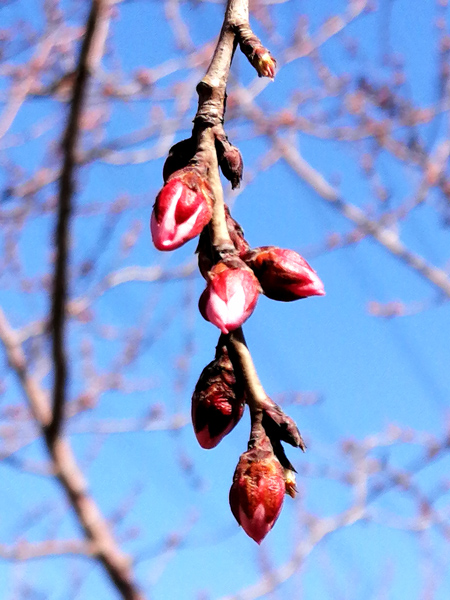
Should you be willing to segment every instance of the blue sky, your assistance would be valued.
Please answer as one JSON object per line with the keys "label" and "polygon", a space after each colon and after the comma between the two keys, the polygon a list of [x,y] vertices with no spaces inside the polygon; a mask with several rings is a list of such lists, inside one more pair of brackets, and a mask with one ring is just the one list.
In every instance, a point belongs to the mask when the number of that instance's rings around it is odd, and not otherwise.
{"label": "blue sky", "polygon": [[[306,536],[303,511],[331,517],[350,505],[349,487],[327,475],[327,468],[345,473],[351,465],[342,447],[342,439],[360,439],[387,430],[390,423],[440,438],[446,433],[450,384],[449,305],[436,303],[437,292],[370,238],[338,251],[316,252],[330,233],[351,231],[351,225],[281,162],[261,173],[234,198],[233,215],[241,223],[251,246],[276,245],[300,251],[320,274],[328,295],[283,305],[262,297],[244,330],[262,382],[273,398],[299,391],[316,394],[317,403],[286,405],[287,412],[296,419],[309,447],[305,456],[290,448],[287,453],[300,473],[298,499],[287,498],[279,521],[260,549],[238,528],[228,506],[228,492],[236,462],[247,445],[249,415],[214,451],[199,448],[189,425],[177,432],[136,432],[97,437],[88,433],[69,436],[90,483],[92,493],[108,518],[128,499],[132,508],[115,529],[118,539],[137,528],[139,537],[124,540],[123,549],[138,556],[136,575],[153,600],[226,597],[259,581],[264,564],[279,566],[289,559],[294,547]],[[92,307],[95,322],[71,325],[69,340],[73,358],[71,392],[74,396],[84,389],[85,364],[80,361],[80,347],[90,344],[92,364],[102,373],[113,369],[129,326],[145,334],[140,358],[126,370],[126,379],[137,388],[129,393],[106,391],[92,412],[76,418],[71,430],[94,421],[144,416],[153,405],[162,405],[166,414],[189,414],[191,394],[201,370],[213,357],[218,332],[198,314],[197,302],[205,282],[198,275],[187,280],[151,284],[139,282],[118,286],[101,296]],[[309,554],[301,571],[282,586],[276,598],[368,600],[385,597],[391,600],[419,599],[426,576],[427,543],[433,567],[449,553],[438,527],[422,536],[395,528],[396,518],[414,517],[417,507],[410,494],[394,489],[373,502],[373,522],[359,522],[330,535]],[[78,279],[71,287],[74,298],[92,290],[93,284],[111,271],[130,265],[176,267],[192,259],[195,241],[166,256],[152,249],[148,225],[152,205],[160,184],[164,152],[187,131],[152,137],[133,148],[160,148],[158,160],[117,167],[104,161],[80,170],[77,203],[80,212],[96,207],[96,216],[78,216],[73,224],[72,261],[75,271],[84,260],[97,260],[93,278]],[[362,16],[320,48],[320,58],[334,74],[355,79],[364,75],[381,85],[391,81],[392,69],[379,49],[389,47],[404,67],[408,84],[397,92],[422,108],[437,102],[438,41],[434,24],[438,12],[433,2],[381,1],[379,11]],[[3,484],[0,505],[0,543],[11,544],[20,537],[37,541],[53,536],[64,539],[80,535],[59,487],[48,477],[25,473],[4,461],[0,465]],[[114,20],[104,70],[125,84],[140,67],[155,68],[163,62],[183,57],[164,18],[163,3],[138,0],[119,5],[120,17]],[[0,561],[0,591],[6,599],[18,581],[34,587],[38,598],[55,600],[71,598],[72,580],[82,577],[78,600],[116,598],[100,568],[83,558],[36,560],[17,567]],[[196,108],[195,86],[204,70],[188,68],[161,79],[156,95],[137,101],[114,101],[102,131],[107,141],[183,111],[183,126],[188,129]],[[330,182],[337,182],[344,199],[368,211],[386,210],[376,201],[371,184],[362,174],[359,157],[372,148],[370,141],[337,142],[301,132],[295,140],[305,159]],[[276,115],[294,89],[311,91],[313,99],[297,110],[312,119],[324,115],[328,126],[349,124],[349,116],[338,114],[339,98],[321,98],[320,86],[309,58],[286,64],[255,100],[268,117]],[[8,183],[6,158],[30,173],[53,162],[55,151],[46,146],[61,131],[65,104],[36,98],[22,108],[9,133],[22,134],[49,115],[56,121],[47,134],[14,148],[0,147],[0,185]],[[401,240],[438,267],[448,267],[449,230],[442,225],[440,196],[432,189],[427,202],[401,223]],[[301,13],[306,13],[313,33],[328,15],[344,13],[347,3],[342,0],[292,0],[273,7],[274,32],[271,36],[255,21],[255,29],[279,57]],[[53,215],[35,212],[18,239],[25,274],[39,278],[49,270]],[[10,273],[4,276],[0,303],[16,328],[44,317],[49,303],[45,293],[24,294]],[[390,207],[395,208],[414,195],[420,181],[419,171],[380,151],[376,171],[390,192]],[[220,28],[223,8],[220,4],[184,2],[180,8],[196,46],[212,40]],[[248,173],[255,171],[269,144],[240,114],[227,124],[231,140],[240,146]],[[430,307],[413,316],[385,320],[368,314],[369,301],[430,302]],[[1,29],[28,17],[36,28],[42,27],[42,2],[21,0],[0,8]],[[422,455],[419,442],[374,451],[374,457],[396,468],[405,468]],[[433,494],[450,465],[445,455],[413,478],[424,494]],[[431,151],[447,134],[446,115],[435,124],[418,128]],[[237,55],[232,86],[254,84],[254,74],[244,58]],[[7,388],[1,404],[22,403],[20,388],[3,363],[3,378]],[[110,228],[109,205],[120,196],[130,196],[133,206]],[[127,256],[118,250],[123,234],[141,224],[139,240]],[[19,452],[18,457],[41,461],[46,457],[39,441]],[[181,106],[173,85],[182,82],[193,92],[189,106]],[[360,55],[352,60],[343,49],[343,37],[359,39]],[[444,564],[435,599],[448,598],[450,583]],[[75,2],[62,2],[74,25],[84,16]],[[36,197],[37,205],[51,199],[56,187],[47,186]],[[181,535],[181,544],[174,551],[166,546],[169,532]],[[445,512],[449,503],[444,493],[437,503]],[[102,106],[102,101],[92,97],[90,107]],[[398,127],[395,134],[404,139],[406,128]],[[0,75],[0,92],[6,88],[6,78]],[[3,210],[21,204],[13,199]],[[23,52],[13,62],[27,60]],[[310,464],[311,475],[301,473]]]}

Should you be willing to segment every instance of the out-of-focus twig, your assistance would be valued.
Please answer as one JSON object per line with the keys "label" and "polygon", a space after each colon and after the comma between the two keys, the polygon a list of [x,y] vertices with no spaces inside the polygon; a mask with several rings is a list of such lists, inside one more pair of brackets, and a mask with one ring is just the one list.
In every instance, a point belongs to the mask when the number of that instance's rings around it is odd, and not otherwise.
{"label": "out-of-focus twig", "polygon": [[360,208],[342,199],[335,188],[328,183],[321,174],[317,171],[302,157],[294,146],[283,141],[278,138],[276,142],[286,162],[292,169],[299,176],[308,184],[325,200],[331,204],[350,221],[354,223],[364,232],[370,235],[382,246],[433,285],[450,298],[450,280],[444,271],[430,264],[421,256],[409,250],[400,240],[397,234],[377,221],[367,217]]}
{"label": "out-of-focus twig", "polygon": [[70,220],[72,211],[72,201],[75,189],[74,171],[76,164],[76,152],[80,129],[80,123],[89,74],[98,66],[102,55],[107,32],[109,0],[93,0],[80,53],[67,124],[62,143],[63,157],[64,157],[59,186],[57,220],[55,238],[56,252],[51,311],[51,330],[54,371],[53,403],[52,418],[47,430],[47,435],[51,440],[55,439],[62,424],[67,384],[67,361],[65,345],[65,329],[68,288],[68,257]]}
{"label": "out-of-focus twig", "polygon": [[92,556],[93,552],[90,545],[79,540],[48,540],[40,542],[34,542],[20,541],[13,545],[9,546],[4,544],[0,544],[0,557],[2,560],[15,561],[25,561],[64,555]]}
{"label": "out-of-focus twig", "polygon": [[[54,439],[44,435],[55,473],[64,490],[93,549],[93,553],[100,560],[114,584],[125,600],[144,600],[133,579],[128,557],[122,553],[110,530],[110,527],[89,492],[87,483],[77,463],[71,447],[67,440],[61,435]],[[26,358],[16,332],[11,327],[0,308],[0,339],[4,347],[10,367],[18,377],[34,417],[44,433],[47,429],[52,418],[50,403],[48,396],[28,370]]]}

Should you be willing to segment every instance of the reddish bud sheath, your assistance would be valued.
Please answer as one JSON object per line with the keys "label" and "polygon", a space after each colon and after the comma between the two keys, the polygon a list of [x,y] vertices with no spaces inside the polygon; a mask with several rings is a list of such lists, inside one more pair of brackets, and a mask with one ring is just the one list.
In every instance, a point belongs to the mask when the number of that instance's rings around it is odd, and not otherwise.
{"label": "reddish bud sheath", "polygon": [[250,251],[250,247],[244,236],[244,232],[242,228],[238,222],[232,217],[229,209],[227,205],[225,205],[225,213],[227,228],[231,239],[235,247],[240,258],[248,252]]}
{"label": "reddish bud sheath", "polygon": [[237,257],[232,260],[237,266],[229,266],[223,262],[216,264],[208,274],[208,283],[199,300],[199,308],[203,317],[215,325],[225,334],[241,326],[252,313],[255,307],[260,290],[258,282],[252,271],[245,266]]}
{"label": "reddish bud sheath", "polygon": [[200,234],[205,225],[210,221],[212,214],[212,200],[209,186],[206,180],[191,168],[185,168],[174,173],[161,190],[156,199],[151,218],[150,228],[154,245],[158,250],[167,251],[176,249],[192,238]]}
{"label": "reddish bud sheath", "polygon": [[315,295],[325,295],[323,284],[317,274],[303,258],[296,251],[270,246],[254,249],[242,258],[251,267],[259,281],[265,295],[272,299],[282,301],[291,301]]}
{"label": "reddish bud sheath", "polygon": [[273,80],[275,75],[276,61],[266,49],[262,47],[256,49],[253,57],[251,61],[258,74],[259,77],[265,77],[269,78]]}
{"label": "reddish bud sheath", "polygon": [[[206,227],[201,233],[197,249],[199,269],[203,277],[208,281],[209,279],[209,272],[212,268],[214,264],[214,254],[211,242],[209,230]],[[225,211],[226,223],[229,235],[240,259],[250,251],[250,247],[245,239],[243,230],[239,223],[232,218],[228,206],[225,204]]]}
{"label": "reddish bud sheath", "polygon": [[195,433],[199,444],[206,449],[213,448],[232,430],[242,417],[244,409],[245,395],[242,385],[237,383],[232,363],[229,358],[226,346],[221,346],[218,350],[216,357],[203,371],[197,383],[192,399],[192,420]]}
{"label": "reddish bud sheath", "polygon": [[182,140],[171,147],[163,167],[163,176],[164,182],[167,182],[170,176],[177,171],[186,167],[191,159],[194,157],[196,150],[196,142],[193,137]]}
{"label": "reddish bud sheath", "polygon": [[239,462],[235,471],[229,497],[230,505],[233,515],[249,536],[259,544],[272,528],[280,514],[286,489],[284,471],[281,465],[272,452],[252,448],[241,455]]}

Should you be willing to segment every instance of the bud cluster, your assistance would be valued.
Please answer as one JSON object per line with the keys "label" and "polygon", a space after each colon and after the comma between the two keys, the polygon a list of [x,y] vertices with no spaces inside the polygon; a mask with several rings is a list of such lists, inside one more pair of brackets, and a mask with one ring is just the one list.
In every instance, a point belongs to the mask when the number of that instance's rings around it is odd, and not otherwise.
{"label": "bud cluster", "polygon": [[[239,187],[243,172],[243,161],[240,151],[229,141],[222,124],[225,107],[225,94],[212,86],[211,82],[202,81],[197,88],[199,95],[199,107],[191,137],[175,144],[170,150],[163,168],[164,185],[157,196],[151,217],[150,227],[154,246],[161,251],[173,250],[199,235],[197,250],[199,269],[207,284],[199,299],[199,309],[204,319],[215,325],[221,332],[214,360],[203,369],[192,396],[192,420],[195,434],[200,445],[207,450],[214,447],[240,422],[246,402],[250,407],[251,433],[247,451],[242,454],[235,471],[230,492],[230,504],[233,515],[248,535],[259,544],[279,517],[285,494],[295,497],[295,470],[286,456],[282,442],[304,450],[305,446],[295,423],[262,390],[243,338],[246,354],[244,360],[238,349],[240,328],[253,312],[260,294],[274,300],[287,302],[325,293],[322,282],[309,264],[295,251],[274,246],[251,248],[244,236],[243,228],[233,219],[227,206],[222,201],[218,179],[212,171],[218,164],[225,178],[229,180],[233,189]],[[274,78],[276,62],[250,29],[248,22],[234,27],[234,32],[241,49],[255,68],[259,76]],[[216,151],[217,163],[210,158]]]}
{"label": "bud cluster", "polygon": [[234,254],[230,254],[216,262],[208,230],[202,232],[197,249],[200,270],[207,283],[206,288],[200,298],[199,307],[203,317],[218,327],[223,333],[227,333],[241,326],[253,312],[260,292],[272,299],[287,302],[312,296],[325,294],[324,287],[317,274],[302,256],[292,250],[271,246],[267,246],[251,249],[244,237],[242,228],[231,216],[226,206],[226,220],[229,236],[234,248]]}

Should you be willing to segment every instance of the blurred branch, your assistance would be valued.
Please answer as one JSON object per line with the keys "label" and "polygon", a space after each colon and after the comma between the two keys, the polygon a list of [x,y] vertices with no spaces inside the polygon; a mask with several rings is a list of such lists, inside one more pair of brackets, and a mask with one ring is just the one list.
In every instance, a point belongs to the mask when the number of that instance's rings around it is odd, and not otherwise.
{"label": "blurred branch", "polygon": [[94,552],[90,545],[79,540],[50,540],[41,542],[33,542],[21,541],[11,546],[0,544],[0,560],[13,561],[23,561],[67,555],[78,555],[90,557]]}
{"label": "blurred branch", "polygon": [[[446,512],[433,510],[431,501],[418,492],[418,487],[412,484],[412,478],[440,458],[449,448],[449,441],[446,435],[441,440],[431,439],[426,433],[422,436],[392,426],[385,433],[371,435],[359,443],[349,441],[343,449],[345,454],[353,460],[352,469],[341,480],[352,488],[353,501],[350,507],[333,516],[321,518],[306,512],[302,506],[303,520],[306,530],[301,536],[293,551],[290,559],[280,566],[266,573],[257,583],[242,590],[235,594],[221,597],[220,600],[255,600],[269,594],[299,571],[308,556],[325,537],[332,533],[362,520],[378,522],[379,514],[375,512],[373,518],[368,506],[395,487],[407,491],[412,490],[418,499],[419,513],[415,518],[403,521],[396,519],[383,520],[384,525],[417,532],[427,530],[433,525],[438,525],[448,539],[448,516]],[[377,475],[378,470],[369,453],[376,449],[401,443],[420,444],[424,446],[423,454],[400,471],[390,472],[385,465],[379,473],[385,480],[374,481],[369,485],[370,476]],[[325,476],[330,477],[331,472]]]}
{"label": "blurred branch", "polygon": [[[145,267],[137,265],[133,265],[121,268],[108,274],[96,284],[94,288],[91,292],[70,301],[67,305],[67,315],[71,317],[77,317],[87,310],[93,302],[109,290],[126,283],[134,282],[153,283],[173,281],[177,281],[197,276],[198,270],[196,257],[190,261],[171,270],[166,270],[159,266],[149,266]],[[42,335],[46,330],[48,325],[46,320],[40,320],[29,323],[17,332],[20,344],[31,338]]]}
{"label": "blurred branch", "polygon": [[144,596],[139,592],[133,580],[128,557],[122,553],[110,531],[110,527],[88,490],[88,485],[77,463],[71,447],[67,440],[60,435],[56,438],[46,435],[52,416],[49,399],[46,393],[28,371],[26,358],[16,333],[9,324],[2,310],[0,308],[0,337],[6,352],[9,364],[19,379],[34,417],[42,429],[47,448],[54,466],[54,470],[75,512],[88,540],[93,543],[94,553],[101,562],[115,585],[125,600],[144,600]]}
{"label": "blurred branch", "polygon": [[264,575],[262,579],[257,583],[242,590],[235,595],[223,596],[218,600],[254,600],[265,596],[276,589],[280,585],[291,577],[296,573],[307,557],[324,538],[332,532],[355,523],[363,518],[365,514],[365,507],[355,505],[349,509],[333,517],[317,519],[311,515],[311,522],[308,528],[308,534],[302,538],[301,542],[296,547],[293,553],[292,558],[283,565]]}
{"label": "blurred branch", "polygon": [[107,10],[110,4],[109,0],[93,0],[87,23],[77,68],[67,125],[62,142],[62,148],[64,157],[59,186],[57,222],[55,235],[56,253],[51,312],[52,351],[54,366],[54,378],[52,419],[48,426],[46,434],[51,442],[58,434],[62,423],[66,396],[67,372],[67,359],[64,345],[68,280],[68,254],[70,221],[72,210],[72,201],[75,190],[74,172],[76,163],[76,152],[80,129],[80,122],[86,91],[88,78],[98,65],[102,56],[108,28]]}
{"label": "blurred branch", "polygon": [[372,236],[378,243],[436,287],[450,299],[450,281],[446,272],[430,264],[421,256],[410,251],[400,240],[396,233],[375,220],[368,218],[360,208],[342,199],[336,189],[327,182],[321,174],[317,171],[303,158],[295,147],[279,138],[275,138],[275,142],[287,164],[291,167],[293,171],[317,192],[321,197],[332,205],[349,220],[356,224],[362,231]]}
{"label": "blurred branch", "polygon": [[181,429],[187,425],[190,421],[186,415],[180,413],[164,419],[156,419],[151,417],[141,418],[116,419],[90,420],[72,424],[69,431],[70,435],[77,434],[114,434],[134,432],[173,431]]}
{"label": "blurred branch", "polygon": [[46,62],[51,52],[56,41],[56,35],[50,35],[44,39],[37,49],[30,61],[27,75],[20,80],[16,85],[12,86],[8,101],[5,108],[0,116],[0,140],[4,136],[13,123],[15,118],[33,86]]}

